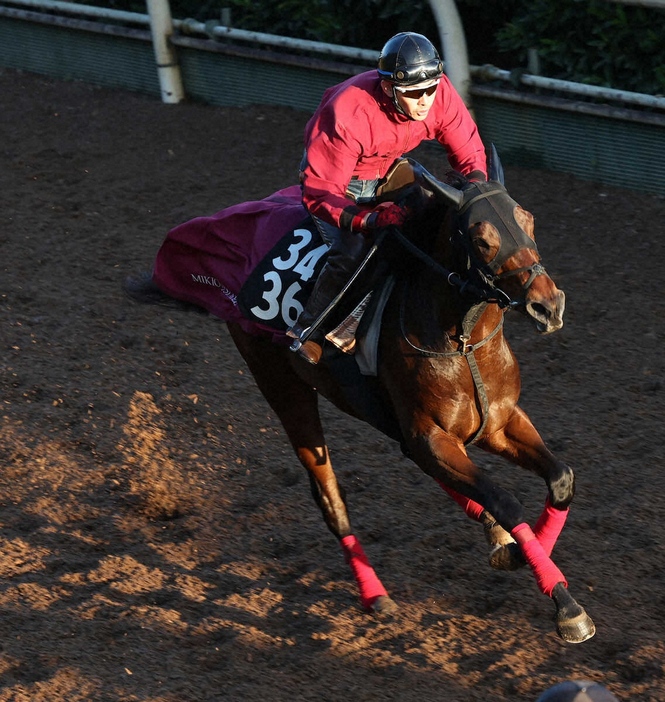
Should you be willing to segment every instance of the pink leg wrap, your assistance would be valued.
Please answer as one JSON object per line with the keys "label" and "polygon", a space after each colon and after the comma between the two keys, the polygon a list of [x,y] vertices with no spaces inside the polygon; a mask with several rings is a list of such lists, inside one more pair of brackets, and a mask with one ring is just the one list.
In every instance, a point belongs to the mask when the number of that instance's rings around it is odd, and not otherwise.
{"label": "pink leg wrap", "polygon": [[542,593],[550,597],[555,586],[559,583],[563,583],[567,587],[567,580],[546,553],[541,544],[527,523],[522,523],[513,529],[511,534],[521,548],[527,561],[534,573],[538,586]]}
{"label": "pink leg wrap", "polygon": [[468,516],[476,521],[480,521],[484,508],[478,503],[460,494],[442,483],[441,481],[437,480],[442,489],[448,493],[462,508]]}
{"label": "pink leg wrap", "polygon": [[552,506],[548,497],[543,511],[535,525],[534,529],[534,533],[547,555],[551,555],[552,551],[561,532],[565,524],[570,509],[561,510],[557,509]]}
{"label": "pink leg wrap", "polygon": [[350,566],[354,575],[359,588],[361,601],[364,608],[370,610],[376,599],[381,596],[387,596],[387,592],[371,566],[367,558],[361,545],[354,535],[350,535],[343,538],[341,542],[345,555],[346,559]]}

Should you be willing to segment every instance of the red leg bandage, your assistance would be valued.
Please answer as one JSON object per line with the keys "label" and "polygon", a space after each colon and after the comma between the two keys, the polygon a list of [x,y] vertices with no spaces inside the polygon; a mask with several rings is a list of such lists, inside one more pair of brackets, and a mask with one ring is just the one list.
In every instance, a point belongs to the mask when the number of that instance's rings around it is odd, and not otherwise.
{"label": "red leg bandage", "polygon": [[511,534],[521,548],[527,561],[534,573],[538,586],[542,593],[550,597],[555,586],[559,583],[563,583],[567,588],[568,582],[559,569],[544,551],[543,547],[527,523],[523,523],[512,529]]}
{"label": "red leg bandage", "polygon": [[378,578],[367,557],[361,545],[354,535],[350,535],[343,538],[341,542],[345,555],[347,561],[351,568],[357,583],[359,589],[361,601],[364,608],[370,610],[378,597],[387,596],[387,592]]}
{"label": "red leg bandage", "polygon": [[480,521],[484,508],[478,503],[464,496],[448,487],[441,481],[437,480],[442,489],[448,493],[462,508],[468,516],[476,521]]}
{"label": "red leg bandage", "polygon": [[570,509],[561,510],[557,509],[552,506],[548,497],[543,511],[536,523],[533,531],[536,537],[541,544],[546,554],[550,556],[565,523]]}

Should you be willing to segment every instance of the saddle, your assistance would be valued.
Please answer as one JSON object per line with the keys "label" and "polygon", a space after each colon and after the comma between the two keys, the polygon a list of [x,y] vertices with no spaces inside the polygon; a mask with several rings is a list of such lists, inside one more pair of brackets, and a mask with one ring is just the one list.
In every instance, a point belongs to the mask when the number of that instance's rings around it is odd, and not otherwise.
{"label": "saddle", "polygon": [[[165,294],[201,307],[226,322],[236,322],[249,334],[268,336],[276,343],[287,344],[286,330],[295,323],[325,262],[328,248],[302,203],[300,185],[283,189],[261,200],[246,202],[226,208],[211,216],[197,217],[174,228],[167,235],[157,254],[153,274],[153,281]],[[348,299],[343,299],[341,306],[346,312],[341,320],[338,315],[331,325],[333,343],[347,353],[354,350],[358,324],[370,302],[369,289],[362,287],[350,289]],[[401,158],[394,165],[378,188],[378,199],[386,200],[416,179],[412,162]]]}

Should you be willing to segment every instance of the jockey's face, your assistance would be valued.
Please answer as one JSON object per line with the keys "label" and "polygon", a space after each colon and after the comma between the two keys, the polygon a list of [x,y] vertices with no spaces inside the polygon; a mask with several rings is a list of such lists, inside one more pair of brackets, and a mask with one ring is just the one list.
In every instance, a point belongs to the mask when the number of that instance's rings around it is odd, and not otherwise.
{"label": "jockey's face", "polygon": [[385,93],[396,101],[402,113],[409,118],[418,121],[424,120],[428,115],[430,109],[434,101],[439,81],[428,81],[414,86],[404,87],[400,87],[394,86],[385,81],[382,81],[382,86]]}

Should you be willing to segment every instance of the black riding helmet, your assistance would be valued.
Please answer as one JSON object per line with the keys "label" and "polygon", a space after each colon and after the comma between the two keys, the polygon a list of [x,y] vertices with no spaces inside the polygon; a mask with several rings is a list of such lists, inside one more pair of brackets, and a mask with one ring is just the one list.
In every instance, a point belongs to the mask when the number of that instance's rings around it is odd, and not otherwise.
{"label": "black riding helmet", "polygon": [[379,76],[384,80],[392,84],[393,102],[397,110],[403,113],[396,96],[395,87],[406,87],[429,81],[438,80],[443,73],[443,66],[439,54],[433,44],[423,35],[412,32],[403,32],[397,34],[387,41],[380,54],[377,68]]}
{"label": "black riding helmet", "polygon": [[378,72],[382,79],[386,80],[395,85],[404,86],[415,85],[419,83],[440,78],[443,73],[443,66],[437,50],[431,42],[423,35],[411,32],[403,32],[394,36],[386,42],[381,52],[378,63]]}
{"label": "black riding helmet", "polygon": [[573,681],[569,680],[558,684],[550,688],[538,697],[537,702],[618,702],[618,699],[605,687],[597,683],[582,681]]}

